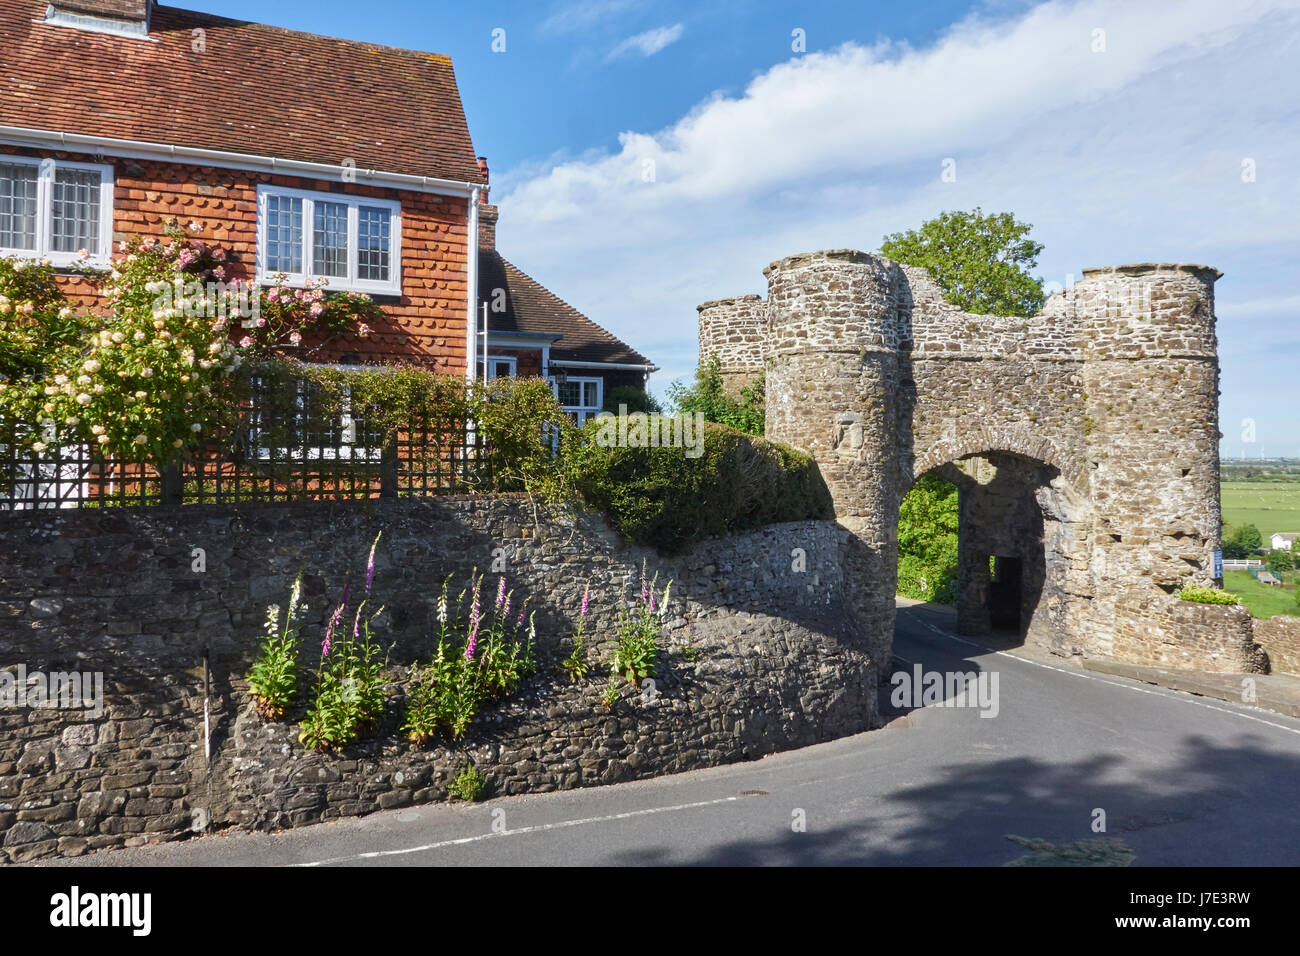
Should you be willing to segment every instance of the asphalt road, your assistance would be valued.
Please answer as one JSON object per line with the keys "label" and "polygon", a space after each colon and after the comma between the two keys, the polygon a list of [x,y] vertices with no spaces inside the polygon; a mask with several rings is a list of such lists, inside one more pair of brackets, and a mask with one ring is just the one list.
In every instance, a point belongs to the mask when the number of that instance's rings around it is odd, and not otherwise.
{"label": "asphalt road", "polygon": [[[1086,672],[1026,651],[992,652],[955,637],[951,615],[920,606],[900,608],[895,652],[908,666],[919,662],[926,670],[998,673],[998,716],[981,718],[979,708],[927,707],[915,709],[886,729],[743,764],[603,788],[398,810],[274,834],[239,834],[87,856],[70,865],[483,865],[738,864],[984,865],[1005,863],[1030,851],[1006,836],[1046,840],[1060,847],[1101,838],[1116,841],[1106,852],[1136,854],[1136,865],[1294,865],[1300,862],[1300,814],[1296,814],[1300,766],[1300,720]],[[1105,812],[1105,833],[1093,832],[1097,809]]]}

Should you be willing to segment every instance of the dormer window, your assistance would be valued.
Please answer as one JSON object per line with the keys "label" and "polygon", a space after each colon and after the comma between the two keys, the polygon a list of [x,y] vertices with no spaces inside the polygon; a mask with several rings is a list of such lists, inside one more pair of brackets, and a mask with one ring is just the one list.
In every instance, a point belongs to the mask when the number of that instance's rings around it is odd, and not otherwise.
{"label": "dormer window", "polygon": [[153,0],[57,0],[46,8],[46,24],[138,38],[149,38],[149,17]]}

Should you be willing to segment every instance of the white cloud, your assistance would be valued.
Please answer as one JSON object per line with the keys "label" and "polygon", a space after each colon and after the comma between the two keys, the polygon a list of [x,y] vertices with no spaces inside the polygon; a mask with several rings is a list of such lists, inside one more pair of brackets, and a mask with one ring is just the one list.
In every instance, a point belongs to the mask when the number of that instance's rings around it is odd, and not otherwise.
{"label": "white cloud", "polygon": [[[615,151],[558,162],[512,182],[502,202],[501,246],[514,261],[665,367],[658,381],[687,374],[694,368],[695,304],[706,299],[765,290],[761,267],[784,254],[838,246],[876,249],[883,235],[952,208],[1011,209],[1047,244],[1040,273],[1057,282],[1087,266],[1126,261],[1207,261],[1227,272],[1217,299],[1226,316],[1233,301],[1285,296],[1290,290],[1262,286],[1256,263],[1294,261],[1300,250],[1299,124],[1300,74],[1283,44],[1300,29],[1300,0],[1148,0],[1045,3],[1010,19],[966,19],[925,49],[885,42],[870,47],[853,44],[780,63],[755,78],[740,96],[712,95],[663,131],[623,131]],[[1239,172],[1245,156],[1256,160],[1257,181],[1244,184]],[[941,160],[956,159],[957,182],[940,182]],[[1092,52],[1095,28],[1106,30],[1106,52]]]}
{"label": "white cloud", "polygon": [[611,50],[605,59],[609,61],[636,54],[646,57],[653,56],[682,37],[683,26],[680,22],[669,27],[658,27],[624,39]]}
{"label": "white cloud", "polygon": [[571,33],[590,29],[599,24],[612,19],[639,6],[639,0],[579,0],[557,5],[541,24],[543,31],[550,33]]}

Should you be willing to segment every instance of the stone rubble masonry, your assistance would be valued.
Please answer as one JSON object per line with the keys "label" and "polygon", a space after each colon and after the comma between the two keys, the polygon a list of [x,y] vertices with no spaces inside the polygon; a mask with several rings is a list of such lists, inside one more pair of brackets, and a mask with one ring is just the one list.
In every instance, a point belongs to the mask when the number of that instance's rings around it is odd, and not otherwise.
{"label": "stone rubble masonry", "polygon": [[[881,660],[873,659],[846,604],[843,563],[852,538],[833,522],[799,522],[705,543],[686,556],[667,559],[626,543],[590,512],[541,507],[510,497],[10,513],[0,517],[0,669],[103,672],[107,707],[98,721],[77,711],[0,708],[0,859],[14,862],[182,838],[199,828],[273,829],[448,798],[448,784],[471,760],[488,778],[490,795],[539,792],[629,780],[741,760],[867,730],[877,724],[876,692]],[[294,723],[262,724],[255,715],[244,677],[256,654],[268,604],[285,604],[294,575],[303,570],[309,621],[304,629],[304,661],[315,661],[323,627],[349,574],[356,595],[370,543],[381,528],[374,589],[393,679],[385,724],[374,737],[333,755],[304,751]],[[441,582],[451,574],[451,596],[501,558],[516,608],[525,596],[538,612],[539,670],[513,698],[485,707],[465,740],[418,747],[400,736],[403,674],[432,652]],[[601,703],[619,599],[640,592],[642,565],[674,584],[664,623],[665,662],[652,699],[628,687],[611,713]],[[572,685],[561,671],[587,584],[591,586],[591,673],[582,685]],[[211,654],[212,765],[204,763],[203,646]],[[194,548],[204,548],[206,571],[193,571]],[[491,602],[498,576],[489,572],[484,587]]]}
{"label": "stone rubble masonry", "polygon": [[698,318],[700,364],[705,364],[710,358],[718,358],[721,369],[724,389],[737,398],[742,388],[752,382],[764,369],[764,348],[768,323],[766,302],[757,295],[747,295],[737,298],[707,302],[697,306]]}
{"label": "stone rubble masonry", "polygon": [[1254,621],[1254,636],[1269,657],[1270,673],[1300,677],[1300,618],[1291,616],[1280,615],[1267,620]]}
{"label": "stone rubble masonry", "polygon": [[892,642],[900,499],[921,475],[934,471],[958,483],[960,504],[959,623],[971,634],[990,629],[990,556],[1016,559],[1024,566],[1019,624],[1027,640],[1063,655],[1106,656],[1160,666],[1242,671],[1263,666],[1247,620],[1222,609],[1190,608],[1174,594],[1184,582],[1212,583],[1212,554],[1219,547],[1218,370],[1214,312],[1215,270],[1205,266],[1150,263],[1084,270],[1082,281],[1050,296],[1039,316],[1015,317],[970,314],[947,302],[926,271],[855,250],[830,250],[788,257],[767,266],[768,298],[725,299],[699,306],[701,353],[720,356],[729,375],[766,367],[766,436],[812,453],[832,493],[838,521],[855,536],[844,570],[857,578],[847,592],[881,660]]}

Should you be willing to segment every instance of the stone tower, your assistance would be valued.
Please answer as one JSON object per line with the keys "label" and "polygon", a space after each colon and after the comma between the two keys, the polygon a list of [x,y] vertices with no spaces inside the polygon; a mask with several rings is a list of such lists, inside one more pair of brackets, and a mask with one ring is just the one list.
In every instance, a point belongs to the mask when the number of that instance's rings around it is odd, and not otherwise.
{"label": "stone tower", "polygon": [[1026,640],[1061,654],[1104,656],[1164,666],[1246,671],[1256,667],[1249,620],[1242,611],[1179,601],[1175,592],[1186,583],[1211,584],[1219,531],[1217,360],[1213,305],[1216,270],[1196,265],[1147,264],[1085,270],[1083,281],[1051,297],[1034,317],[975,316],[947,302],[928,273],[865,252],[833,250],[782,258],[767,267],[768,299],[719,300],[700,307],[701,356],[717,355],[730,381],[767,367],[767,436],[813,454],[834,499],[837,519],[856,536],[857,615],[884,661],[892,639],[899,504],[917,478],[931,471],[958,484],[960,506],[958,625],[969,634],[1014,627]]}

